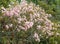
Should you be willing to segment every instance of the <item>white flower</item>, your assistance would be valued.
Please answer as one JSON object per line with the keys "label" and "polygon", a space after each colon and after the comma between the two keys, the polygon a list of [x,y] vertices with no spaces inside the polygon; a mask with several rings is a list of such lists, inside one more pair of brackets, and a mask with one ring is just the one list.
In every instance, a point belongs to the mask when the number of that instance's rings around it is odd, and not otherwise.
{"label": "white flower", "polygon": [[48,17],[52,17],[52,15],[50,14],[48,14]]}
{"label": "white flower", "polygon": [[31,13],[30,16],[30,20],[33,21],[33,17]]}
{"label": "white flower", "polygon": [[39,25],[38,24],[37,29],[41,29],[41,26]]}
{"label": "white flower", "polygon": [[21,0],[21,2],[25,1],[27,0]]}
{"label": "white flower", "polygon": [[17,28],[17,31],[20,32],[20,29]]}
{"label": "white flower", "polygon": [[22,21],[22,18],[17,18],[18,21]]}
{"label": "white flower", "polygon": [[37,33],[36,34],[35,32],[33,37],[36,41],[40,42],[40,39]]}
{"label": "white flower", "polygon": [[3,7],[0,8],[4,11],[5,11],[7,10]]}
{"label": "white flower", "polygon": [[8,6],[11,7],[10,3]]}
{"label": "white flower", "polygon": [[19,28],[25,31],[27,31],[27,27],[19,26]]}
{"label": "white flower", "polygon": [[48,36],[51,36],[55,33],[53,32],[47,32],[48,34]]}
{"label": "white flower", "polygon": [[13,25],[14,24],[9,24],[9,27],[12,27]]}
{"label": "white flower", "polygon": [[4,26],[8,29],[9,29],[9,26],[7,25]]}
{"label": "white flower", "polygon": [[56,33],[56,35],[60,35],[60,33]]}

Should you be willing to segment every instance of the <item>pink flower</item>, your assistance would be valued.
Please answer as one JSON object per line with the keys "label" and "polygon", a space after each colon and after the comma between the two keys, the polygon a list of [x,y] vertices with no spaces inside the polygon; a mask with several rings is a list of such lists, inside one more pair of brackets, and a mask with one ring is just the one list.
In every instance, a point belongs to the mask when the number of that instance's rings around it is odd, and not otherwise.
{"label": "pink flower", "polygon": [[7,16],[13,16],[13,12],[11,11],[5,11],[4,15]]}
{"label": "pink flower", "polygon": [[18,13],[20,12],[19,7],[14,7],[13,10]]}
{"label": "pink flower", "polygon": [[13,16],[14,15],[12,11],[10,11],[10,16]]}
{"label": "pink flower", "polygon": [[14,15],[14,16],[18,16],[19,15],[16,11],[12,10],[12,11]]}
{"label": "pink flower", "polygon": [[32,27],[33,26],[33,22],[27,22],[29,21],[25,22],[25,25],[28,29]]}
{"label": "pink flower", "polygon": [[9,11],[6,11],[5,14],[6,16],[10,16],[10,15]]}
{"label": "pink flower", "polygon": [[46,21],[44,22],[46,26],[50,26],[52,24],[50,22]]}
{"label": "pink flower", "polygon": [[33,22],[27,22],[29,21],[25,22],[24,26],[25,30],[26,30],[32,27],[33,26]]}

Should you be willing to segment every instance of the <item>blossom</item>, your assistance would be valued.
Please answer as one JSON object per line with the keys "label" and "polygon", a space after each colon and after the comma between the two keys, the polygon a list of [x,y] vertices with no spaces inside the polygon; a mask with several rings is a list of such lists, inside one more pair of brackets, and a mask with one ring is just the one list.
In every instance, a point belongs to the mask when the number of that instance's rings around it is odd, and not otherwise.
{"label": "blossom", "polygon": [[40,42],[40,39],[37,33],[36,34],[35,32],[33,37],[35,40],[36,41]]}
{"label": "blossom", "polygon": [[17,31],[20,32],[20,29],[17,28]]}
{"label": "blossom", "polygon": [[29,21],[25,22],[24,27],[27,29],[31,28],[33,26],[33,22],[27,22]]}
{"label": "blossom", "polygon": [[43,28],[39,25],[37,27],[37,29],[41,30],[39,29]]}
{"label": "blossom", "polygon": [[7,25],[5,25],[6,29],[9,29],[9,26]]}
{"label": "blossom", "polygon": [[48,14],[48,17],[52,17],[52,15],[50,14]]}
{"label": "blossom", "polygon": [[60,36],[60,33],[57,33],[55,34]]}
{"label": "blossom", "polygon": [[19,28],[25,31],[27,31],[27,28],[23,27],[24,26],[19,26]]}
{"label": "blossom", "polygon": [[9,16],[10,16],[10,15],[9,11],[6,11],[4,15]]}
{"label": "blossom", "polygon": [[13,25],[14,24],[9,24],[9,27],[12,27]]}
{"label": "blossom", "polygon": [[53,32],[47,32],[48,34],[48,36],[51,36],[55,33]]}
{"label": "blossom", "polygon": [[2,7],[1,8],[3,11],[2,12],[6,11],[6,8]]}

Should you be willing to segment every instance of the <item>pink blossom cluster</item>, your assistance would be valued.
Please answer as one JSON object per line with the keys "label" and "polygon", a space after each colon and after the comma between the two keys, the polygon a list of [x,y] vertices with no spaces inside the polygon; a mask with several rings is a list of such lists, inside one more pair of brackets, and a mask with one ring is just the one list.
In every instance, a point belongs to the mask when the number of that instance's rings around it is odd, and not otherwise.
{"label": "pink blossom cluster", "polygon": [[[3,13],[5,13],[3,15],[12,17],[13,16],[18,16],[16,20],[16,21],[18,25],[19,26],[15,28],[19,31],[21,30],[21,29],[25,31],[26,31],[31,28],[35,29],[36,30],[41,31],[44,35],[46,32],[49,36],[54,35],[51,33],[54,33],[50,31],[53,30],[53,25],[55,25],[51,22],[52,21],[47,18],[52,16],[50,15],[52,14],[49,14],[45,13],[44,9],[43,9],[37,5],[37,6],[31,2],[31,3],[28,4],[26,1],[22,1],[19,5],[18,3],[17,5],[10,8],[8,9],[10,10],[6,9],[5,10]],[[39,41],[40,41],[39,37],[40,36],[36,33],[35,32],[33,37],[37,39],[34,40]],[[37,24],[35,28],[34,28],[33,24],[34,25]],[[7,28],[8,28],[7,24],[6,27]]]}
{"label": "pink blossom cluster", "polygon": [[3,15],[7,16],[11,16],[9,17],[14,16],[18,16],[20,11],[19,9],[21,9],[17,6],[13,8],[6,9],[3,7],[4,8],[1,8],[5,10],[1,12],[3,12]]}

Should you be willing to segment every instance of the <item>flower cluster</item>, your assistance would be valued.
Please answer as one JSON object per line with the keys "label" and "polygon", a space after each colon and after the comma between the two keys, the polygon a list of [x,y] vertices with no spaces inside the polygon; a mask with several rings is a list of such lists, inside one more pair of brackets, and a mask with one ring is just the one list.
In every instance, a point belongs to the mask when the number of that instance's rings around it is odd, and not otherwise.
{"label": "flower cluster", "polygon": [[[1,12],[3,13],[3,18],[4,16],[7,17],[7,20],[5,18],[6,22],[5,21],[3,21],[5,24],[1,24],[4,25],[4,26],[1,27],[4,27],[5,26],[5,29],[8,29],[9,30],[11,29],[11,30],[17,30],[19,33],[22,29],[23,31],[28,31],[28,30],[31,30],[31,31],[34,30],[33,32],[34,32],[33,38],[35,38],[36,41],[40,41],[40,35],[42,38],[44,35],[46,35],[46,37],[54,35],[54,32],[52,30],[55,30],[53,29],[53,25],[55,25],[51,22],[51,20],[48,19],[48,17],[52,17],[51,14],[47,14],[47,13],[45,13],[44,9],[41,8],[41,7],[39,7],[39,5],[36,6],[36,5],[31,2],[31,3],[28,4],[27,1],[21,1],[21,3],[16,5],[16,6],[13,6],[11,8],[7,8],[7,9],[3,8],[5,10]],[[37,33],[42,33],[38,35]],[[37,31],[37,30],[39,30]],[[37,32],[35,33],[35,32]],[[3,28],[4,29],[4,28]]]}

